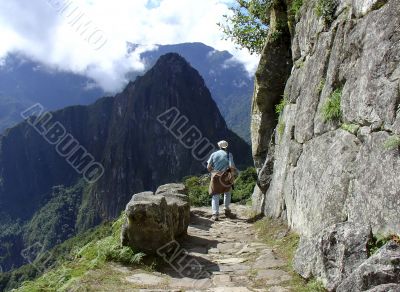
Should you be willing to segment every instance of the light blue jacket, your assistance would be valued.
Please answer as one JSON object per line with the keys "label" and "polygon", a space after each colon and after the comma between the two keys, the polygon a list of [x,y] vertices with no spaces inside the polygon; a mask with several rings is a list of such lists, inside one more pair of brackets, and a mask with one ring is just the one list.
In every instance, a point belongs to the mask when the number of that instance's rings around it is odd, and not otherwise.
{"label": "light blue jacket", "polygon": [[228,158],[228,153],[224,150],[221,149],[211,154],[211,155],[207,163],[212,166],[213,170],[221,172],[221,171],[225,171],[229,166],[234,167],[235,167],[232,153],[229,152],[229,161]]}

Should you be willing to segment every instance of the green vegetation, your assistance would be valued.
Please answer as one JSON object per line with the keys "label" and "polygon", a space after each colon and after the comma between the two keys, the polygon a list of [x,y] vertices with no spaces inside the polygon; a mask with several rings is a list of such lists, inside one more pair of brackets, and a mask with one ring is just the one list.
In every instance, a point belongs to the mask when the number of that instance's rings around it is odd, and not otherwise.
{"label": "green vegetation", "polygon": [[337,6],[337,2],[334,0],[318,0],[316,3],[315,8],[315,12],[318,17],[322,17],[325,23],[325,24],[329,24],[333,21],[335,12]]}
{"label": "green vegetation", "polygon": [[268,33],[269,17],[268,18],[269,12],[273,4],[273,0],[235,0],[235,4],[229,8],[231,9],[232,15],[224,15],[226,24],[218,23],[218,25],[222,30],[226,37],[224,38],[231,40],[242,48],[248,49],[250,53],[260,53],[264,45],[266,37]]}
{"label": "green vegetation", "polygon": [[274,30],[276,31],[271,32],[269,36],[271,41],[275,42],[275,41],[279,40],[279,39],[282,35],[282,31],[278,30]]}
{"label": "green vegetation", "polygon": [[296,61],[294,65],[295,67],[295,68],[299,69],[303,67],[305,63],[303,59],[300,59]]}
{"label": "green vegetation", "polygon": [[89,201],[93,198],[91,195],[93,186],[95,186],[92,184],[87,184],[83,191],[82,196],[81,202],[79,208],[76,218],[76,232],[78,233],[86,230],[94,226],[98,223],[98,219],[95,211],[93,207],[93,202]]}
{"label": "green vegetation", "polygon": [[0,274],[0,290],[4,290],[18,287],[21,282],[33,279],[39,275],[40,271],[44,271],[58,262],[63,261],[72,260],[73,258],[71,254],[73,250],[81,248],[90,242],[95,241],[110,235],[112,226],[109,222],[100,226],[82,233],[69,239],[45,253],[45,255],[41,257],[40,256],[33,260],[33,264],[25,265],[11,272]]}
{"label": "green vegetation", "polygon": [[209,183],[210,179],[208,176],[204,175],[205,176],[192,176],[185,178],[184,179],[184,183],[188,191],[189,200],[191,205],[194,206],[202,206],[209,205],[210,203],[210,196],[208,192]]}
{"label": "green vegetation", "polygon": [[339,88],[333,92],[324,105],[322,109],[322,113],[323,119],[326,123],[327,121],[340,120],[341,118],[341,102],[342,90],[343,89]]}
{"label": "green vegetation", "polygon": [[277,131],[279,135],[279,140],[281,140],[282,136],[283,136],[286,125],[284,121],[281,120],[283,119],[279,119],[278,125],[277,127]]}
{"label": "green vegetation", "polygon": [[24,282],[22,286],[16,291],[68,291],[68,288],[87,272],[87,271],[103,267],[108,261],[120,262],[131,265],[139,264],[144,256],[142,253],[137,253],[129,248],[120,246],[120,234],[122,225],[125,220],[125,216],[123,215],[112,224],[108,223],[96,228],[91,232],[81,235],[66,242],[64,244],[70,252],[62,262],[59,258],[54,268],[45,273],[34,281],[30,281]]}
{"label": "green vegetation", "polygon": [[389,0],[380,0],[378,1],[372,6],[372,10],[377,10],[383,7],[388,1]]}
{"label": "green vegetation", "polygon": [[303,4],[303,0],[292,0],[289,7],[289,15],[295,19],[299,17],[300,11],[301,8]]}
{"label": "green vegetation", "polygon": [[325,78],[322,78],[319,83],[316,89],[316,91],[318,94],[322,94],[321,93],[324,87],[326,82]]}
{"label": "green vegetation", "polygon": [[384,144],[384,148],[388,150],[393,150],[397,148],[400,148],[400,136],[395,134],[395,135],[390,136],[385,142]]}
{"label": "green vegetation", "polygon": [[306,292],[323,292],[327,290],[324,287],[322,282],[318,280],[314,279],[313,279],[309,281],[308,281],[305,287],[298,287],[298,290],[295,291]]}
{"label": "green vegetation", "polygon": [[66,188],[62,186],[53,187],[52,191],[46,195],[47,203],[40,209],[36,212],[31,220],[27,222],[13,222],[5,216],[1,216],[0,230],[0,265],[9,268],[11,258],[13,263],[20,265],[24,263],[21,253],[21,249],[25,249],[26,255],[24,256],[25,260],[29,259],[30,262],[34,262],[34,266],[30,265],[26,265],[9,272],[1,274],[0,279],[0,290],[4,290],[6,286],[10,288],[17,287],[22,281],[31,279],[37,276],[44,270],[55,262],[58,256],[61,256],[65,250],[65,244],[61,249],[57,248],[52,251],[50,249],[76,234],[75,226],[76,215],[81,199],[82,193],[86,185],[82,180],[72,187]]}
{"label": "green vegetation", "polygon": [[356,134],[358,130],[360,127],[359,125],[355,124],[351,124],[343,123],[341,126],[342,129],[347,131],[353,134]]}
{"label": "green vegetation", "polygon": [[235,187],[232,194],[232,202],[236,202],[244,204],[251,200],[251,196],[253,192],[257,179],[257,175],[256,171],[254,167],[249,167],[240,173],[236,181],[235,182]]}
{"label": "green vegetation", "polygon": [[[275,107],[275,112],[279,115],[283,112],[284,108],[290,103],[286,94],[285,93],[279,103]],[[286,125],[282,117],[279,117],[278,121],[277,128],[276,130],[279,136],[279,141],[280,141],[284,133],[284,132]]]}
{"label": "green vegetation", "polygon": [[392,234],[392,235],[385,236],[379,235],[374,235],[368,243],[367,248],[369,257],[370,256],[372,256],[374,254],[383,246],[388,242],[392,240],[398,242],[400,245],[400,236]]}
{"label": "green vegetation", "polygon": [[[201,176],[192,176],[184,178],[184,183],[188,190],[188,194],[190,202],[192,206],[206,206],[210,205],[210,196],[208,190],[210,179],[208,175]],[[255,168],[250,167],[245,170],[241,171],[238,177],[235,181],[235,185],[234,189],[232,193],[232,202],[237,203],[241,203],[245,204],[251,197],[257,178]]]}
{"label": "green vegetation", "polygon": [[288,263],[284,268],[287,272],[291,274],[292,278],[287,284],[293,291],[300,292],[322,292],[326,291],[320,281],[314,279],[307,281],[300,277],[293,269],[293,260],[299,241],[299,236],[295,233],[289,230],[286,224],[282,221],[275,219],[264,218],[255,223],[255,227],[260,238],[267,244],[271,246],[276,253]]}
{"label": "green vegetation", "polygon": [[255,53],[260,54],[264,46],[269,30],[271,31],[269,40],[273,42],[277,41],[283,34],[289,26],[293,27],[293,25],[300,15],[300,11],[303,4],[304,0],[291,0],[287,1],[287,11],[282,11],[281,2],[273,0],[235,0],[233,5],[230,8],[232,14],[223,16],[225,20],[224,23],[217,23],[225,35],[225,39],[231,40],[241,48],[246,48],[251,54]]}
{"label": "green vegetation", "polygon": [[261,239],[267,244],[273,247],[276,252],[284,259],[288,261],[289,264],[288,267],[291,266],[292,261],[299,242],[299,237],[296,233],[289,231],[287,225],[282,221],[276,219],[264,218],[255,223],[255,227]]}
{"label": "green vegetation", "polygon": [[24,233],[24,242],[27,247],[39,241],[45,250],[47,250],[69,238],[75,234],[75,229],[76,213],[79,207],[83,191],[86,185],[83,181],[81,181],[73,187],[67,188],[63,186],[57,186],[53,187],[50,200],[37,212],[26,226]]}
{"label": "green vegetation", "polygon": [[278,115],[282,113],[285,107],[285,106],[289,104],[289,101],[286,95],[284,95],[280,101],[275,107],[275,111]]}
{"label": "green vegetation", "polygon": [[1,250],[0,257],[0,264],[5,260],[7,259],[10,248],[10,244],[18,237],[22,235],[23,231],[23,228],[21,227],[22,223],[18,220],[15,222],[8,218],[7,219],[3,213],[1,216],[2,218],[2,222],[0,222],[0,252]]}

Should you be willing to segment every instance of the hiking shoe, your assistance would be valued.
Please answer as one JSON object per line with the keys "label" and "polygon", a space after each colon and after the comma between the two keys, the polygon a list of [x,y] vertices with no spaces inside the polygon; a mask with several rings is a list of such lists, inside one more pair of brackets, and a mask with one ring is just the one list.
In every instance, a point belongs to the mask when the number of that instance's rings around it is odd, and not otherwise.
{"label": "hiking shoe", "polygon": [[210,218],[214,221],[219,221],[219,219],[218,215],[212,215],[212,218]]}
{"label": "hiking shoe", "polygon": [[232,219],[236,219],[237,217],[236,215],[232,213],[230,209],[225,209],[224,212],[225,210],[225,214],[226,218]]}

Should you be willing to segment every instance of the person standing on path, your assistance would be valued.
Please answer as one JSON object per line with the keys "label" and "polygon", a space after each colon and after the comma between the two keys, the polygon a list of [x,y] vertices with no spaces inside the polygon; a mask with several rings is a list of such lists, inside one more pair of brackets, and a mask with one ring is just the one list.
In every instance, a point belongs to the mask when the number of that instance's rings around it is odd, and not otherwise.
{"label": "person standing on path", "polygon": [[[211,201],[212,209],[212,219],[215,221],[219,220],[219,203],[220,195],[224,193],[224,211],[226,216],[230,216],[231,212],[230,208],[231,198],[232,184],[227,184],[221,183],[221,179],[216,178],[229,169],[233,178],[233,172],[236,172],[237,170],[234,164],[233,157],[232,153],[229,153],[228,148],[228,142],[224,140],[217,143],[220,149],[212,153],[207,163],[208,163],[207,168],[210,173],[211,171],[211,180],[210,185],[209,192],[212,197]],[[220,186],[216,187],[216,182]],[[221,190],[223,191],[214,191],[217,189]]]}

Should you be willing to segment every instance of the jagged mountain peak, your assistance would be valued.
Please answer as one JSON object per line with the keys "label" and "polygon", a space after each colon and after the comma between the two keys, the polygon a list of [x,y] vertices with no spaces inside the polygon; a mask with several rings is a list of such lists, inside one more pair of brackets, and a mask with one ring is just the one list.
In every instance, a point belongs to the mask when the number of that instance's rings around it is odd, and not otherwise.
{"label": "jagged mountain peak", "polygon": [[168,80],[167,76],[172,77],[186,78],[188,82],[199,82],[198,86],[205,86],[203,78],[197,70],[181,55],[177,53],[168,53],[160,56],[160,57],[150,71],[148,75],[156,74],[160,76],[159,78],[163,80]]}
{"label": "jagged mountain peak", "polygon": [[156,63],[155,67],[160,66],[168,65],[172,65],[175,67],[183,67],[190,66],[189,64],[180,54],[176,53],[168,53],[161,56]]}

